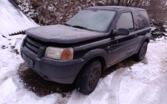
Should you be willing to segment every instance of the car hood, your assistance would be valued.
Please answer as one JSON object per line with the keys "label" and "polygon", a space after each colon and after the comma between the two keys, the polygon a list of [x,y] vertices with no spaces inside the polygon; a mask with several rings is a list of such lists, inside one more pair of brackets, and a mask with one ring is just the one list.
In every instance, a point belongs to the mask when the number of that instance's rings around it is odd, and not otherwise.
{"label": "car hood", "polygon": [[97,32],[85,30],[84,29],[80,29],[64,25],[51,25],[49,26],[42,26],[34,28],[28,29],[26,32],[27,35],[36,39],[46,42],[63,43],[76,43],[81,42],[92,39],[100,37],[103,37],[104,35],[104,33]]}

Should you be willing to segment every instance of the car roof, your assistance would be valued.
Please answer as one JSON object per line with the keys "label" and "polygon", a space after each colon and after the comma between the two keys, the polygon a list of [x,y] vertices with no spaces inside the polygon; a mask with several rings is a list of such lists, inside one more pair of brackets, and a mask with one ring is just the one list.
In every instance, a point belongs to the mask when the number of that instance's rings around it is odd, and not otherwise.
{"label": "car roof", "polygon": [[138,10],[136,11],[141,10],[145,10],[145,9],[134,7],[118,6],[95,6],[93,7],[86,8],[89,9],[104,10],[108,10],[121,11],[127,10],[131,11],[135,11]]}

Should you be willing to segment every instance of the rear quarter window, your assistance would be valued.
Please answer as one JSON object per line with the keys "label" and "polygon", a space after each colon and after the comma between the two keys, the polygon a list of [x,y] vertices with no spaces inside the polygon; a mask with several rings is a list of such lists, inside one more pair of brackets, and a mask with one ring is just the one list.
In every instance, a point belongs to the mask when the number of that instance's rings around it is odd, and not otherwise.
{"label": "rear quarter window", "polygon": [[122,13],[118,19],[117,23],[116,24],[116,29],[130,29],[128,30],[134,29],[133,18],[132,13],[130,12],[124,12],[126,13]]}
{"label": "rear quarter window", "polygon": [[141,10],[136,12],[135,20],[136,24],[135,22],[136,26],[136,28],[139,29],[146,28],[144,27],[149,27],[150,25],[150,23],[148,15],[146,11],[145,10]]}

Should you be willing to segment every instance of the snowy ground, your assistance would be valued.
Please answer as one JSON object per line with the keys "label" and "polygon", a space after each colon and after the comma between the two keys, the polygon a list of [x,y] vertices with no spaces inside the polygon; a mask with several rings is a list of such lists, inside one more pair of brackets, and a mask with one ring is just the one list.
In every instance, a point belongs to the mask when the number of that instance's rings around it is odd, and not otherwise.
{"label": "snowy ground", "polygon": [[149,45],[148,51],[146,57],[146,59],[142,62],[137,63],[132,61],[126,60],[129,62],[125,62],[119,65],[120,66],[116,71],[101,79],[95,91],[89,96],[85,96],[75,91],[71,93],[66,93],[67,96],[63,97],[62,94],[56,93],[51,94],[41,97],[37,96],[34,92],[27,90],[24,86],[24,84],[19,77],[17,73],[19,66],[23,61],[18,53],[17,49],[19,49],[21,43],[24,36],[18,36],[7,38],[0,36],[0,55],[1,59],[0,64],[0,104],[166,104],[167,102],[167,98],[166,100],[167,94],[167,67],[166,69],[167,63],[167,41],[162,39],[161,41],[151,42]]}
{"label": "snowy ground", "polygon": [[[19,53],[20,46],[24,37],[23,35],[10,37],[4,35],[18,30],[25,26],[25,28],[36,26],[36,24],[30,22],[29,26],[22,24],[21,18],[19,13],[18,15],[18,11],[10,11],[14,8],[5,0],[0,0],[0,24],[1,22],[0,30],[0,55],[1,59],[0,64],[0,104],[167,104],[167,73],[167,40],[162,39],[158,41],[152,42],[149,45],[147,54],[146,59],[141,62],[137,63],[132,60],[127,60],[119,64],[119,68],[114,72],[109,74],[105,77],[101,79],[96,89],[93,93],[88,96],[85,96],[75,91],[71,92],[65,93],[65,96],[61,96],[63,95],[55,92],[51,94],[47,94],[41,97],[32,91],[29,90],[24,86],[25,84],[19,76],[18,72],[20,64],[24,62],[23,61]],[[18,17],[18,21],[14,22],[17,18],[11,23],[12,17]],[[6,15],[9,11],[15,14]],[[30,20],[25,19],[24,18],[23,23]],[[8,19],[5,23],[3,19]],[[3,18],[1,14],[5,14]],[[7,5],[6,10],[4,5]],[[13,16],[10,18],[7,16]],[[37,87],[42,87],[41,85]]]}

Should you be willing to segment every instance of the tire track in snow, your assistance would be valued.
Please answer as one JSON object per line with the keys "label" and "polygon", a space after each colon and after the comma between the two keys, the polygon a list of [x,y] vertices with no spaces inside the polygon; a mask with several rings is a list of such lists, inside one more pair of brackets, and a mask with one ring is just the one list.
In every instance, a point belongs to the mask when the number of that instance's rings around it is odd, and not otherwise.
{"label": "tire track in snow", "polygon": [[[68,103],[66,104],[99,104],[104,103],[104,102],[100,102],[102,101],[106,101],[105,102],[105,104],[119,104],[119,93],[121,81],[124,75],[125,74],[126,74],[128,68],[124,67],[126,68],[121,68],[111,74],[99,82],[99,83],[96,89],[92,94],[88,95],[83,95],[78,92],[74,91],[70,98],[69,99]],[[94,99],[94,101],[93,103],[91,99]],[[95,100],[96,98],[96,102]],[[112,80],[109,80],[110,79]]]}
{"label": "tire track in snow", "polygon": [[[148,73],[147,72],[148,76],[152,76],[152,79],[151,77],[147,80],[145,81],[140,80],[142,79],[138,80],[145,85],[143,88],[141,88],[141,91],[140,91],[136,94],[134,99],[130,102],[127,104],[166,104],[167,100],[166,98],[167,96],[167,82],[167,68],[166,70],[167,62],[167,54],[166,56],[167,50],[167,45],[165,45],[167,42],[165,39],[163,43],[162,41],[159,45],[152,46],[150,46],[149,52],[151,53],[153,52],[157,54],[153,55],[155,56],[149,57],[149,63],[147,64],[151,64],[146,66],[145,66],[147,70],[151,70],[148,72],[154,72],[152,73]],[[160,46],[161,46],[161,51],[157,50],[157,47]],[[151,63],[151,60],[155,60],[153,61]],[[140,87],[142,86],[138,86]],[[157,64],[159,65],[156,65]],[[153,74],[154,73],[156,74]]]}
{"label": "tire track in snow", "polygon": [[112,93],[108,98],[108,104],[120,104],[119,101],[119,92],[122,78],[127,70],[129,68],[122,68],[118,70],[117,70],[114,75],[111,81],[112,82],[112,86],[110,88]]}
{"label": "tire track in snow", "polygon": [[150,82],[149,83],[142,91],[142,92],[138,94],[139,95],[135,97],[137,98],[133,99],[133,101],[129,104],[166,104],[167,100],[166,98],[167,96],[167,88],[166,90],[167,86],[167,73],[162,74],[159,78],[158,78]]}

